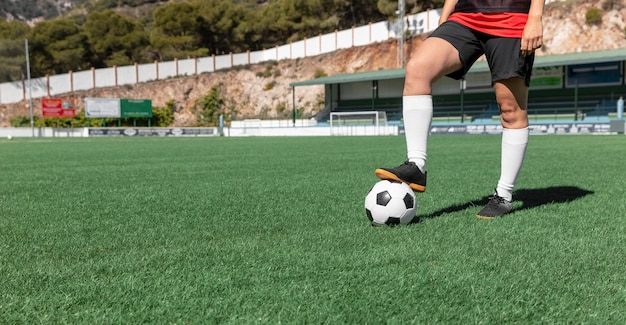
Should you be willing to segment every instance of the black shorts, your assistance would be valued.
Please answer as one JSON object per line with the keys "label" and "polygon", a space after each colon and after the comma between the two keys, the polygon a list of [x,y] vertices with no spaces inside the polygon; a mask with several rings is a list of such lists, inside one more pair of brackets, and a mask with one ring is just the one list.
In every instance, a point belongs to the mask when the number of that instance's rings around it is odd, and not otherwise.
{"label": "black shorts", "polygon": [[521,39],[517,38],[510,38],[494,36],[473,30],[456,22],[450,21],[446,21],[437,28],[429,37],[437,37],[445,40],[455,47],[459,53],[459,57],[463,65],[463,68],[447,75],[454,79],[460,79],[464,76],[479,57],[485,54],[491,72],[492,80],[492,84],[497,81],[513,78],[520,78],[525,80],[527,86],[529,86],[534,58],[534,53],[526,56],[522,56],[521,51]]}

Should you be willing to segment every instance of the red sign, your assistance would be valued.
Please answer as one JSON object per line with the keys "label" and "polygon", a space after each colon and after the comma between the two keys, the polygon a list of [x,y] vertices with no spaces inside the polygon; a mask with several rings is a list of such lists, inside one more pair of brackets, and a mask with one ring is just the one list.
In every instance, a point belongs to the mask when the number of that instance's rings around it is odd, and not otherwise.
{"label": "red sign", "polygon": [[54,117],[59,118],[71,118],[75,116],[75,109],[73,99],[69,98],[42,98],[42,116],[45,118],[50,118]]}

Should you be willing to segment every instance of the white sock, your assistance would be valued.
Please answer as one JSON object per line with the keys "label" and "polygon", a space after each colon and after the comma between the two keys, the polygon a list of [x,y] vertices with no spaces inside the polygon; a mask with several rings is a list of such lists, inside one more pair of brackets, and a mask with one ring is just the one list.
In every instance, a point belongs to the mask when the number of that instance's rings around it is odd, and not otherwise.
{"label": "white sock", "polygon": [[419,167],[422,172],[426,171],[425,167],[427,154],[427,142],[433,114],[432,95],[415,95],[413,96],[403,96],[403,117],[405,129],[405,135],[407,150],[407,157],[409,161],[413,162]]}
{"label": "white sock", "polygon": [[497,195],[509,201],[512,201],[512,193],[520,170],[524,159],[529,137],[529,131],[527,127],[522,129],[504,129],[502,134],[501,151],[501,175],[497,185],[496,192]]}

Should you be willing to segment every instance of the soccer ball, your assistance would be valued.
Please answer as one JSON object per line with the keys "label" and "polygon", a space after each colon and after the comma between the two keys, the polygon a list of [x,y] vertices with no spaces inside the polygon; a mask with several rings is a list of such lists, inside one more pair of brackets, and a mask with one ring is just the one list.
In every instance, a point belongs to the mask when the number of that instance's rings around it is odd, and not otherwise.
{"label": "soccer ball", "polygon": [[365,198],[365,208],[366,214],[372,225],[385,225],[389,226],[409,224],[414,217],[417,209],[417,204],[414,192],[407,184],[400,182],[386,180],[382,180],[375,184],[370,190]]}
{"label": "soccer ball", "polygon": [[7,135],[7,140],[12,140],[13,138],[13,136],[11,135]]}

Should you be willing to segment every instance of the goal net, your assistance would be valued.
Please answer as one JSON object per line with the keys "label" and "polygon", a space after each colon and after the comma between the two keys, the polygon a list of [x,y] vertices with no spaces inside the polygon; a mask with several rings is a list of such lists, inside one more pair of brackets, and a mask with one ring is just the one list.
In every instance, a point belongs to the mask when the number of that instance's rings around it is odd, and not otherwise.
{"label": "goal net", "polygon": [[243,123],[244,134],[254,136],[258,136],[262,134],[262,123],[261,119],[245,119],[244,118]]}
{"label": "goal net", "polygon": [[353,112],[330,112],[330,131],[331,135],[381,135],[381,128],[387,127],[387,117],[385,111],[357,111]]}

